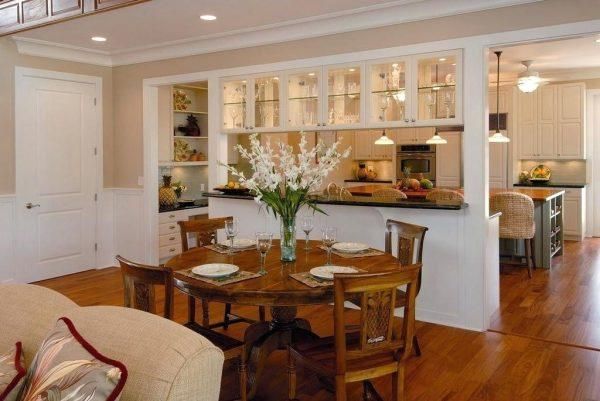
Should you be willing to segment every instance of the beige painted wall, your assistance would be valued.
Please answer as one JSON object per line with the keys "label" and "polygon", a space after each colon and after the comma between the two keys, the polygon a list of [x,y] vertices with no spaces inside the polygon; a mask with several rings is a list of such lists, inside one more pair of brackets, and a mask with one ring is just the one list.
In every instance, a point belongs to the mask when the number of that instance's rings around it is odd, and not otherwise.
{"label": "beige painted wall", "polygon": [[104,186],[109,187],[113,186],[113,129],[114,121],[112,113],[113,94],[112,73],[112,68],[62,61],[38,57],[18,55],[14,42],[9,38],[0,38],[0,194],[13,194],[15,190],[15,164],[14,105],[14,74],[15,66],[19,66],[96,76],[103,78],[103,104],[104,114],[103,118]]}
{"label": "beige painted wall", "polygon": [[116,67],[113,74],[115,93],[115,169],[114,182],[116,187],[132,187],[137,185],[137,177],[143,175],[142,130],[142,80],[146,78],[274,62],[396,46],[496,32],[595,19],[600,18],[600,8],[596,0],[546,0],[542,2],[474,13],[328,36],[324,37],[264,46],[126,66]]}

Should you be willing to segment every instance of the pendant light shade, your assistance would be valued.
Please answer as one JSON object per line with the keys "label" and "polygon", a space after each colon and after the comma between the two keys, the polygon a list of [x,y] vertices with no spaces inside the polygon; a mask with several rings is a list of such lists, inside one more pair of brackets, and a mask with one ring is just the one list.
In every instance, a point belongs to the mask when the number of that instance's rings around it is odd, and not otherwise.
{"label": "pendant light shade", "polygon": [[538,87],[541,81],[539,73],[530,69],[532,61],[528,60],[526,61],[522,61],[522,64],[526,67],[526,71],[523,72],[519,75],[517,84],[520,91],[525,93],[529,93],[535,91]]}
{"label": "pendant light shade", "polygon": [[510,138],[509,138],[501,133],[500,128],[499,98],[500,82],[500,57],[503,51],[495,51],[497,58],[497,71],[496,94],[496,117],[497,121],[496,128],[496,132],[492,136],[488,137],[489,143],[506,143],[510,142]]}
{"label": "pendant light shade", "polygon": [[440,136],[436,128],[435,134],[430,138],[426,141],[426,144],[435,145],[440,145],[447,144],[447,140]]}
{"label": "pendant light shade", "polygon": [[394,141],[387,136],[385,130],[383,130],[382,135],[381,137],[377,139],[374,143],[376,145],[394,145]]}

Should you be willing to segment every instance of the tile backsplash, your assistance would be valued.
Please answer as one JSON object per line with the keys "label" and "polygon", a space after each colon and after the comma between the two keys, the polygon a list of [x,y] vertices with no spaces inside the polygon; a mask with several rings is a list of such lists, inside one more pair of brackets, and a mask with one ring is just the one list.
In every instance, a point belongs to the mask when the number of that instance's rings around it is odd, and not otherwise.
{"label": "tile backsplash", "polygon": [[520,167],[521,171],[529,171],[537,165],[543,164],[549,167],[552,170],[551,181],[563,183],[586,183],[586,160],[522,160]]}
{"label": "tile backsplash", "polygon": [[[196,166],[192,167],[163,167],[159,168],[159,175],[172,175],[172,183],[180,181],[187,187],[187,191],[183,193],[182,198],[197,199],[202,197],[202,185],[204,185],[204,191],[208,190],[207,186],[208,184],[208,167],[202,166]],[[159,176],[159,184],[162,185],[162,178]]]}

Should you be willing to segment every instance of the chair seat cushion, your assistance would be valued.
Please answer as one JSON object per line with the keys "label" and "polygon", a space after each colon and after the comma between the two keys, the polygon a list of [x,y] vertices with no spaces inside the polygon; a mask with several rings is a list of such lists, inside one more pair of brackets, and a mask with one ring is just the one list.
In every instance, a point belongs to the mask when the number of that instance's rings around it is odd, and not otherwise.
{"label": "chair seat cushion", "polygon": [[14,401],[16,398],[24,382],[23,378],[25,377],[26,371],[24,365],[24,359],[21,342],[17,342],[13,348],[7,352],[0,354],[0,400],[5,401]]}
{"label": "chair seat cushion", "polygon": [[57,322],[55,327],[47,336],[36,355],[28,372],[25,384],[21,397],[21,401],[30,401],[43,399],[52,400],[72,399],[73,400],[84,399],[88,401],[113,401],[118,399],[127,378],[127,370],[124,365],[102,355],[80,335],[71,321],[66,318],[61,318]]}
{"label": "chair seat cushion", "polygon": [[[334,376],[336,359],[335,351],[334,336],[311,340],[307,340],[299,342],[290,347],[290,351],[293,358],[302,365],[319,373],[329,376]],[[347,359],[347,371],[356,371],[368,369],[392,363],[396,363],[397,361],[393,352],[388,350],[378,352],[374,350],[372,354],[367,358]],[[347,349],[356,349],[360,342],[360,332],[350,332],[346,336]]]}

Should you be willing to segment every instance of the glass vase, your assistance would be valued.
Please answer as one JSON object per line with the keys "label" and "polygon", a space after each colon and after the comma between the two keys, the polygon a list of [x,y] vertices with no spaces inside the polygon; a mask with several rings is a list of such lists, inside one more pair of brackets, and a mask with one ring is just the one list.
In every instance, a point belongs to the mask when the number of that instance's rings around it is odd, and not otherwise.
{"label": "glass vase", "polygon": [[296,261],[296,226],[295,217],[290,219],[285,219],[281,218],[281,234],[280,238],[281,258],[282,261],[287,262]]}

